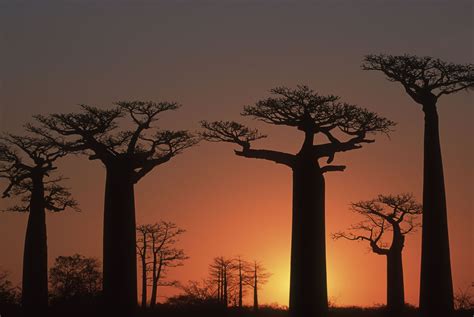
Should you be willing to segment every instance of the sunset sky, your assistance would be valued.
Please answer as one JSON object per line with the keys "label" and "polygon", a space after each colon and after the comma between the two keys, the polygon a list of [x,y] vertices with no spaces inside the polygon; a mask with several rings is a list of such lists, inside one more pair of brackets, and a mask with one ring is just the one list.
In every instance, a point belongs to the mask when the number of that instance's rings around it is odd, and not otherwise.
{"label": "sunset sky", "polygon": [[[106,107],[119,100],[166,100],[179,102],[184,106],[176,112],[164,114],[159,123],[164,128],[199,130],[199,120],[237,120],[258,128],[270,137],[255,143],[255,147],[297,152],[303,136],[292,128],[271,126],[239,116],[242,107],[268,96],[268,91],[275,86],[305,84],[322,94],[337,94],[345,101],[366,107],[398,123],[390,138],[378,136],[375,143],[358,150],[336,156],[335,164],[347,164],[346,172],[326,174],[326,218],[329,297],[338,305],[371,305],[385,302],[385,258],[371,253],[366,244],[331,240],[330,234],[346,228],[359,218],[348,210],[350,202],[374,198],[379,194],[410,192],[421,202],[422,177],[423,115],[420,106],[411,101],[399,84],[388,82],[381,73],[361,71],[360,64],[364,54],[375,53],[430,55],[458,63],[472,63],[473,1],[446,1],[282,1],[278,0],[150,1],[40,1],[0,1],[1,56],[0,79],[0,130],[21,134],[23,124],[35,114],[77,111],[77,103]],[[289,169],[266,161],[235,157],[232,145],[203,142],[150,173],[136,187],[137,223],[142,224],[163,220],[172,221],[187,230],[179,243],[190,257],[185,266],[173,270],[169,277],[180,281],[199,280],[207,276],[208,266],[214,256],[238,256],[261,261],[273,275],[261,293],[261,303],[288,305],[291,214],[291,174]],[[474,170],[473,121],[474,117],[473,94],[462,92],[441,99],[439,103],[440,124],[447,195],[454,288],[464,288],[474,282],[473,244]],[[105,171],[99,162],[78,156],[64,158],[59,164],[60,173],[70,178],[68,183],[83,212],[68,211],[47,216],[49,257],[50,265],[56,256],[77,253],[100,258],[102,254],[102,220]],[[0,213],[0,269],[9,270],[14,283],[20,283],[23,247],[27,214]],[[404,256],[406,299],[410,304],[418,304],[421,239],[419,231],[407,238]],[[161,296],[175,295],[176,289],[161,289]],[[1,210],[15,201],[0,199]]]}

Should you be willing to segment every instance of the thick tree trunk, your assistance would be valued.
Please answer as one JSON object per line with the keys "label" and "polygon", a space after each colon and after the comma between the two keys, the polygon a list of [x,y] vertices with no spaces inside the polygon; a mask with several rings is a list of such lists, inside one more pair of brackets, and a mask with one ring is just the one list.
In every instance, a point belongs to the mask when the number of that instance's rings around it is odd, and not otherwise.
{"label": "thick tree trunk", "polygon": [[424,156],[423,201],[422,255],[421,262],[420,307],[425,316],[443,315],[447,314],[453,310],[453,292],[450,257],[446,202],[442,160],[440,144],[437,109],[435,104],[428,104],[423,107],[425,115]]}
{"label": "thick tree trunk", "polygon": [[107,310],[112,311],[118,316],[131,317],[136,308],[137,304],[137,290],[136,243],[134,193],[134,187],[129,170],[126,166],[119,164],[110,164],[107,168],[107,174],[105,195],[104,226],[103,272],[103,284],[104,298]]}
{"label": "thick tree trunk", "polygon": [[326,267],[325,234],[325,182],[317,162],[312,154],[313,135],[307,135],[302,149],[298,155],[297,161],[293,169],[293,208],[291,256],[290,291],[290,311],[292,317],[313,317],[326,312],[328,308]]}
{"label": "thick tree trunk", "polygon": [[389,251],[387,255],[387,307],[390,312],[398,313],[402,311],[405,305],[404,296],[403,266],[402,265],[402,252],[397,250],[393,251]]}
{"label": "thick tree trunk", "polygon": [[147,248],[146,235],[144,232],[143,237],[143,246],[144,250],[142,256],[141,254],[142,274],[142,294],[141,305],[143,309],[146,309],[147,305],[147,266],[146,262]]}
{"label": "thick tree trunk", "polygon": [[48,275],[47,252],[47,242],[46,225],[44,201],[44,186],[42,177],[35,177],[32,179],[33,185],[30,203],[30,210],[29,214],[24,248],[23,265],[22,290],[22,304],[26,316],[40,315],[46,313],[48,302]]}

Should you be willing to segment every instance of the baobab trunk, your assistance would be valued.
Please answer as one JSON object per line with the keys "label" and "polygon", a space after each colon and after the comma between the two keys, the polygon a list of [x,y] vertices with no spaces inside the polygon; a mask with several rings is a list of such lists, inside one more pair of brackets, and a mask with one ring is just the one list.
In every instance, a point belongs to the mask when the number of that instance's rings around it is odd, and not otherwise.
{"label": "baobab trunk", "polygon": [[106,188],[105,193],[104,228],[103,273],[103,284],[104,298],[107,310],[112,310],[121,316],[130,317],[137,306],[137,280],[136,257],[136,240],[134,194],[134,184],[131,179],[131,173],[125,164],[115,164],[107,166]]}
{"label": "baobab trunk", "polygon": [[44,195],[44,186],[42,177],[39,176],[32,179],[32,190],[30,204],[30,209],[27,226],[24,250],[23,263],[22,292],[22,305],[26,316],[40,315],[46,313],[48,302],[48,284],[47,245],[46,222],[45,216]]}
{"label": "baobab trunk", "polygon": [[312,154],[313,134],[307,134],[302,150],[298,153],[296,163],[293,169],[293,209],[291,255],[290,294],[290,312],[292,317],[313,317],[326,312],[328,307],[327,298],[327,286],[325,240],[325,182],[317,162]]}
{"label": "baobab trunk", "polygon": [[427,316],[433,316],[437,314],[448,313],[453,310],[453,292],[450,257],[446,201],[442,159],[439,136],[438,115],[435,103],[423,105],[423,110],[425,115],[424,148],[423,206],[422,253],[421,263],[420,310]]}
{"label": "baobab trunk", "polygon": [[402,311],[405,304],[404,299],[404,288],[403,273],[402,254],[401,250],[397,250],[393,251],[389,251],[387,255],[387,307],[389,311],[394,313],[398,313]]}

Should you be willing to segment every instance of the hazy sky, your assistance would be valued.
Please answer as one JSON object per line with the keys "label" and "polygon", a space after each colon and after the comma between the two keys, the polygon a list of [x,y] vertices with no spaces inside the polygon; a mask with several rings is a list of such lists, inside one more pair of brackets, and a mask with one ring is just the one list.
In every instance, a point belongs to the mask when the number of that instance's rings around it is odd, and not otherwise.
{"label": "hazy sky", "polygon": [[[118,100],[173,100],[184,104],[178,112],[163,115],[161,127],[197,130],[199,119],[238,119],[242,107],[268,95],[268,90],[274,86],[306,84],[322,94],[338,94],[345,101],[360,104],[399,123],[391,138],[381,137],[363,149],[335,157],[337,163],[349,165],[345,172],[327,174],[327,248],[330,297],[339,305],[368,305],[385,302],[385,259],[369,252],[365,244],[329,240],[330,233],[344,229],[357,219],[347,209],[351,201],[370,199],[381,193],[413,192],[421,201],[423,116],[420,107],[409,99],[398,84],[387,82],[382,74],[359,70],[364,54],[379,53],[429,55],[460,63],[472,63],[473,33],[473,1],[128,1],[0,1],[0,130],[20,133],[22,124],[38,113],[76,111],[78,103],[105,107]],[[291,175],[289,169],[262,161],[233,156],[232,145],[203,143],[149,174],[136,188],[137,223],[151,223],[161,219],[175,222],[187,230],[180,244],[190,256],[184,267],[175,269],[170,276],[184,281],[206,277],[208,265],[214,256],[241,256],[262,261],[274,275],[261,294],[263,303],[288,304],[291,209]],[[441,136],[446,179],[453,272],[455,288],[468,286],[473,280],[473,159],[473,96],[463,92],[441,99],[439,105]],[[50,264],[56,256],[77,253],[101,258],[104,170],[100,164],[80,156],[61,160],[60,172],[71,179],[68,183],[81,206],[82,213],[48,214],[48,239]],[[27,214],[3,213],[0,217],[0,267],[10,271],[15,282],[19,282]],[[420,234],[408,237],[404,254],[406,297],[410,303],[417,304],[419,286]],[[289,128],[276,128],[247,119],[241,120],[269,135],[268,139],[259,141],[256,146],[296,152],[303,137]],[[9,205],[12,201],[0,200],[0,210]],[[173,294],[172,290],[162,290],[162,295]]]}

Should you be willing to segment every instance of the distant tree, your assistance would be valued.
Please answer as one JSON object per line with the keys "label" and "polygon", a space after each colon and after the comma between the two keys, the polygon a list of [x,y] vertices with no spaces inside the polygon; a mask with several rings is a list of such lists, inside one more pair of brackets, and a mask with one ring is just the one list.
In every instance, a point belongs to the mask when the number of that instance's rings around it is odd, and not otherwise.
{"label": "distant tree", "polygon": [[151,269],[150,267],[152,294],[151,292],[150,306],[153,307],[157,304],[157,292],[158,286],[177,286],[177,281],[166,281],[164,279],[169,268],[177,267],[183,265],[185,260],[189,258],[184,252],[184,250],[175,247],[181,234],[185,233],[185,231],[172,222],[162,221],[151,226],[149,232],[149,241],[151,256]]}
{"label": "distant tree", "polygon": [[149,243],[149,234],[152,229],[153,225],[139,225],[136,230],[138,235],[136,243],[136,247],[137,255],[141,264],[142,270],[142,283],[141,306],[143,309],[147,307],[147,301],[148,295],[147,297],[148,281],[148,270],[149,264],[148,266],[149,253],[148,251],[150,247],[148,241]]}
{"label": "distant tree", "polygon": [[246,276],[246,271],[250,270],[249,269],[249,263],[245,261],[239,256],[238,256],[236,260],[236,264],[238,277],[238,306],[241,310],[243,307],[243,299],[245,291],[244,289]]}
{"label": "distant tree", "polygon": [[4,271],[0,271],[0,309],[6,308],[8,306],[16,305],[18,302],[19,297],[18,290],[17,288],[13,286],[12,282],[8,279],[8,272]]}
{"label": "distant tree", "polygon": [[387,77],[389,81],[400,83],[408,95],[417,103],[421,105],[424,113],[424,165],[423,188],[423,204],[424,208],[423,219],[421,280],[420,287],[420,308],[428,317],[437,314],[448,314],[453,308],[453,291],[450,258],[445,189],[439,131],[437,108],[438,99],[442,96],[474,88],[474,64],[454,64],[430,57],[421,57],[410,55],[395,56],[380,54],[366,56],[362,65],[363,70],[374,70],[383,72]]}
{"label": "distant tree", "polygon": [[246,271],[246,276],[245,283],[252,288],[253,292],[253,311],[259,311],[258,291],[263,285],[267,283],[271,275],[262,264],[258,263],[257,261],[253,261],[252,265],[249,266],[250,270]]}
{"label": "distant tree", "polygon": [[197,281],[190,281],[185,285],[179,285],[183,293],[168,299],[168,303],[171,305],[180,307],[201,306],[217,306],[218,302],[216,300],[214,286],[212,280],[202,280],[201,282]]}
{"label": "distant tree", "polygon": [[[327,158],[327,164],[334,160],[334,154],[361,148],[363,143],[371,143],[375,141],[366,137],[370,134],[387,133],[395,123],[363,108],[345,103],[339,102],[339,96],[321,96],[306,86],[299,86],[295,89],[281,87],[270,90],[274,96],[259,101],[254,105],[245,107],[241,115],[253,117],[266,123],[293,127],[304,133],[304,140],[300,150],[296,155],[277,151],[251,148],[251,142],[264,138],[257,130],[250,129],[239,123],[226,121],[202,122],[202,138],[212,142],[227,142],[239,145],[243,149],[234,151],[236,155],[248,158],[265,159],[291,168],[293,172],[293,202],[290,292],[290,311],[293,316],[312,316],[326,312],[328,307],[327,288],[325,238],[325,186],[324,173],[344,170],[346,166],[338,165],[320,166],[318,159]],[[323,135],[330,142],[322,144],[314,144],[316,135]],[[340,140],[345,136],[347,140]]]}
{"label": "distant tree", "polygon": [[472,293],[472,287],[474,284],[471,286],[469,286],[463,289],[464,288],[459,288],[457,292],[454,295],[454,306],[456,310],[466,311],[474,309],[474,297]]}
{"label": "distant tree", "polygon": [[[386,256],[387,262],[387,307],[390,311],[398,313],[402,311],[405,305],[402,257],[402,251],[405,244],[405,236],[410,233],[420,225],[415,220],[422,212],[422,206],[416,202],[411,194],[401,194],[396,196],[388,195],[379,195],[378,198],[368,201],[364,201],[353,203],[351,209],[364,217],[363,221],[352,226],[348,232],[340,232],[333,234],[333,239],[338,239],[342,238],[355,241],[367,241],[374,253]],[[387,243],[386,233],[391,231],[391,242]]]}
{"label": "distant tree", "polygon": [[[121,315],[130,316],[137,303],[136,234],[134,191],[134,185],[157,166],[163,164],[198,141],[187,131],[158,130],[153,126],[163,112],[179,109],[179,105],[174,102],[131,101],[115,103],[115,107],[105,110],[81,104],[81,113],[53,114],[46,116],[36,116],[40,127],[30,127],[30,130],[55,142],[58,146],[67,151],[86,154],[90,160],[100,160],[106,169],[106,186],[105,186],[103,268],[104,278],[103,287],[106,306],[115,308]],[[128,119],[127,123],[130,129],[117,131],[120,119]]]}
{"label": "distant tree", "polygon": [[234,259],[230,259],[220,256],[221,257],[216,257],[210,265],[210,274],[211,278],[217,285],[218,302],[223,306],[227,308],[229,304],[231,296],[230,294],[235,288],[234,279],[235,281],[235,272],[237,268],[236,264]]}
{"label": "distant tree", "polygon": [[56,212],[64,211],[67,207],[78,210],[77,203],[66,188],[61,185],[62,177],[53,178],[51,173],[58,168],[54,166],[56,160],[67,154],[47,139],[26,135],[22,136],[10,134],[0,135],[0,177],[6,180],[8,184],[1,198],[15,196],[19,197],[20,203],[7,209],[7,211],[20,212],[29,212],[24,249],[23,260],[22,295],[21,302],[27,314],[34,312],[45,312],[48,304],[48,270],[46,221],[45,210]]}
{"label": "distant tree", "polygon": [[86,257],[79,254],[75,254],[71,256],[60,256],[56,258],[54,263],[50,270],[50,277],[49,279],[53,297],[55,301],[70,301],[75,299],[92,298],[99,295],[101,291],[102,281],[102,274],[100,270],[101,262],[95,258]]}

